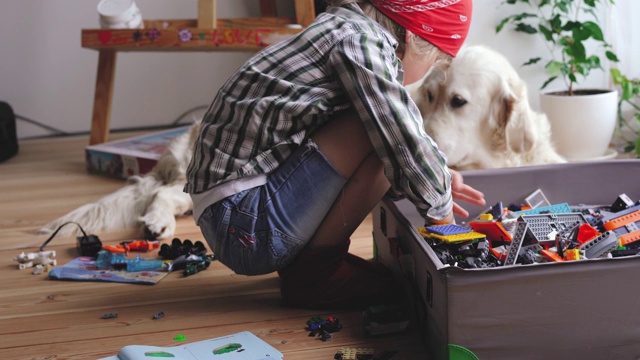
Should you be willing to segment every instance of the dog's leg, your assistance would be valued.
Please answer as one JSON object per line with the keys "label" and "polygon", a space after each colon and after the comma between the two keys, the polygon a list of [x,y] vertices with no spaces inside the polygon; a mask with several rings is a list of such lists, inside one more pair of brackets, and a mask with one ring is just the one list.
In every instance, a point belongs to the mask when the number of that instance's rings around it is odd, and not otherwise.
{"label": "dog's leg", "polygon": [[[100,231],[135,227],[138,218],[144,211],[151,196],[159,181],[150,176],[136,179],[125,186],[93,203],[84,205],[49,223],[39,230],[41,234],[53,233],[59,226],[70,221],[78,223],[87,233],[95,233]],[[79,234],[79,229],[75,226],[66,226],[58,232],[58,236],[69,236]]]}
{"label": "dog's leg", "polygon": [[176,227],[176,216],[183,215],[192,209],[192,201],[190,195],[183,192],[184,183],[177,183],[175,184],[163,186],[159,188],[148,207],[145,214],[138,219],[144,224],[147,233],[158,239],[168,238],[174,235]]}

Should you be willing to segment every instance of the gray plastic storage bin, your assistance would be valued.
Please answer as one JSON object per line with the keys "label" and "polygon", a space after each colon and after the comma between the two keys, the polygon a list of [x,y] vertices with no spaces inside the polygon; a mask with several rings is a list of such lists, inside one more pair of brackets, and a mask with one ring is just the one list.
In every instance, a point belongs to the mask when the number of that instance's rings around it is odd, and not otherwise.
{"label": "gray plastic storage bin", "polygon": [[[640,256],[479,269],[465,269],[443,265],[415,229],[425,224],[410,201],[384,199],[373,212],[374,239],[377,258],[411,281],[415,298],[417,316],[431,359],[449,359],[449,348],[464,347],[481,359],[595,359],[640,359]],[[640,160],[615,160],[604,162],[578,163],[464,172],[465,182],[484,192],[488,204],[521,202],[536,189],[541,189],[551,203],[610,205],[621,194],[625,193],[634,201],[640,199]],[[487,208],[466,207],[474,217]]]}

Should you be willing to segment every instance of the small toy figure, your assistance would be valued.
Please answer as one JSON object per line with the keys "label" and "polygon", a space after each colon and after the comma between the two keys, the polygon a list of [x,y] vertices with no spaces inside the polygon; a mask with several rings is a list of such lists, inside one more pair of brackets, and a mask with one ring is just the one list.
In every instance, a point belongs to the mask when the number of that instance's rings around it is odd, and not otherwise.
{"label": "small toy figure", "polygon": [[127,241],[123,242],[119,245],[113,246],[103,246],[102,249],[106,250],[113,253],[128,253],[132,251],[144,252],[148,252],[154,249],[156,249],[160,246],[158,241],[140,240],[133,241]]}
{"label": "small toy figure", "polygon": [[165,316],[164,312],[162,311],[160,311],[155,314],[154,315],[152,318],[154,320],[156,320],[161,318]]}
{"label": "small toy figure", "polygon": [[332,338],[331,332],[332,333],[339,331],[342,327],[338,318],[333,316],[329,316],[326,320],[319,316],[315,316],[310,318],[307,322],[308,329],[310,330],[309,336],[312,337],[318,336],[322,341],[330,341]]}
{"label": "small toy figure", "polygon": [[55,259],[56,255],[56,251],[42,251],[38,252],[26,253],[23,252],[13,259],[18,262],[18,266],[21,270],[26,268],[30,268],[36,265],[49,265],[56,266],[57,263]]}
{"label": "small toy figure", "polygon": [[169,260],[174,260],[183,255],[196,255],[203,256],[206,254],[207,250],[204,245],[201,241],[196,241],[195,243],[188,239],[185,239],[183,243],[179,238],[173,238],[171,245],[166,244],[162,244],[162,245],[158,254],[162,259]]}
{"label": "small toy figure", "polygon": [[127,272],[148,271],[157,270],[155,271],[167,270],[164,262],[160,260],[142,259],[139,255],[132,259],[127,258],[122,254],[113,254],[105,250],[101,250],[96,259],[95,264],[98,269],[105,269],[126,270]]}
{"label": "small toy figure", "polygon": [[375,353],[374,349],[368,348],[342,348],[334,355],[334,359],[339,360],[352,360],[369,359],[373,359],[374,353]]}

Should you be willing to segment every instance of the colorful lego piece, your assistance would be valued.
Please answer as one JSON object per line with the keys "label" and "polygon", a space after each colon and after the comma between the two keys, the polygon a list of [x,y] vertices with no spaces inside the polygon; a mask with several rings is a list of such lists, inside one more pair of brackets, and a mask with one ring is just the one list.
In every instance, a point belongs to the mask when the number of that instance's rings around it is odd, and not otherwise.
{"label": "colorful lego piece", "polygon": [[579,249],[567,249],[565,252],[564,260],[571,261],[580,260],[583,258],[582,253]]}
{"label": "colorful lego piece", "polygon": [[[439,229],[439,227],[443,226],[447,227],[451,225],[440,225],[436,226],[432,226],[425,228],[419,228],[418,230],[423,237],[438,239],[438,240],[449,243],[464,242],[474,241],[486,239],[486,235],[475,231],[469,228],[465,228],[457,225],[448,229],[446,228]],[[427,229],[434,228],[434,227],[441,233],[432,232]],[[464,229],[464,232],[460,232],[460,229]],[[447,235],[449,229],[450,231]]]}
{"label": "colorful lego piece", "polygon": [[565,259],[557,254],[558,253],[545,249],[541,249],[540,253],[544,258],[552,262],[561,262],[565,261]]}
{"label": "colorful lego piece", "polygon": [[57,264],[55,251],[42,251],[38,252],[32,252],[28,253],[22,252],[18,256],[14,257],[14,261],[19,262],[18,267],[20,270],[33,267],[36,265],[49,265],[56,266]]}
{"label": "colorful lego piece", "polygon": [[95,264],[98,269],[108,269],[125,270],[128,272],[147,271],[154,270],[166,270],[165,264],[162,260],[142,259],[139,255],[133,259],[129,259],[124,256],[124,254],[113,254],[105,250],[100,250],[96,259]]}
{"label": "colorful lego piece", "polygon": [[508,242],[512,241],[512,237],[510,233],[505,229],[501,222],[491,221],[473,221],[469,223],[469,224],[473,230],[480,233],[485,234],[487,239],[492,242],[492,244]]}
{"label": "colorful lego piece", "polygon": [[547,206],[551,205],[550,203],[540,188],[536,190],[532,194],[525,198],[525,203],[530,206],[531,209],[534,209],[538,207]]}
{"label": "colorful lego piece", "polygon": [[584,251],[585,257],[589,259],[607,257],[610,252],[617,249],[618,245],[618,238],[613,231],[607,231],[596,237],[590,241],[579,246],[578,249]]}
{"label": "colorful lego piece", "polygon": [[585,224],[580,225],[576,239],[580,244],[583,244],[591,240],[597,236],[601,233],[595,228],[586,222]]}
{"label": "colorful lego piece", "polygon": [[340,348],[333,359],[346,360],[372,359],[375,352],[374,349],[368,348]]}
{"label": "colorful lego piece", "polygon": [[514,212],[519,215],[531,215],[549,213],[561,214],[566,213],[571,213],[572,211],[568,203],[561,203],[557,204],[532,208],[527,210],[522,210]]}
{"label": "colorful lego piece", "polygon": [[445,236],[450,235],[454,235],[467,233],[470,231],[468,228],[454,224],[445,224],[441,225],[436,225],[425,227],[431,233]]}

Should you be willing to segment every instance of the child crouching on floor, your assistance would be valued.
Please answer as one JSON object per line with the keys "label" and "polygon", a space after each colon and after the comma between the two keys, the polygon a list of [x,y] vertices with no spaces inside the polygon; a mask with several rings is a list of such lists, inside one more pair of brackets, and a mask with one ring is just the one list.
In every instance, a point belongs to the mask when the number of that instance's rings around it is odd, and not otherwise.
{"label": "child crouching on floor", "polygon": [[327,10],[299,34],[268,47],[250,59],[221,88],[204,118],[188,172],[188,182],[184,190],[191,194],[194,204],[194,216],[205,238],[220,261],[238,274],[255,275],[279,272],[283,301],[293,306],[317,308],[357,307],[388,302],[398,295],[397,286],[389,270],[380,264],[349,254],[350,236],[389,190],[409,199],[429,223],[453,222],[453,214],[469,216],[454,200],[483,205],[483,194],[465,184],[461,175],[448,169],[445,157],[423,130],[422,117],[403,86],[420,79],[433,67],[444,68],[464,43],[471,20],[472,0],[329,0]]}

